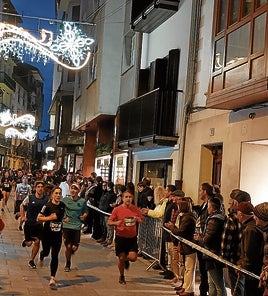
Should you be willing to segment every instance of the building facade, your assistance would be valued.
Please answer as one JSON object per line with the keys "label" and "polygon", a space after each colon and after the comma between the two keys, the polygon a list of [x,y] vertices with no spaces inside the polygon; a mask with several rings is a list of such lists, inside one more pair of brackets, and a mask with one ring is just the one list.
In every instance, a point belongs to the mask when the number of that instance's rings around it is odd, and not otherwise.
{"label": "building facade", "polygon": [[220,185],[226,204],[232,188],[240,188],[250,193],[254,204],[266,200],[267,190],[266,178],[267,146],[267,97],[267,1],[208,1],[202,1],[202,7],[200,19],[198,65],[196,74],[195,95],[187,127],[184,162],[183,178],[184,190],[196,199],[201,182],[208,182]]}
{"label": "building facade", "polygon": [[197,202],[200,183],[207,182],[219,185],[226,202],[232,188],[240,188],[251,193],[254,202],[264,200],[267,189],[266,183],[267,123],[267,16],[268,5],[266,1],[255,0],[249,1],[214,1],[210,0],[168,1],[114,1],[58,1],[65,16],[79,10],[79,20],[90,23],[85,30],[95,41],[92,55],[88,66],[74,75],[73,94],[71,89],[69,94],[72,105],[71,126],[70,131],[80,133],[82,166],[83,172],[87,177],[92,171],[117,183],[137,182],[145,176],[151,177],[153,186],[173,183],[183,190]]}

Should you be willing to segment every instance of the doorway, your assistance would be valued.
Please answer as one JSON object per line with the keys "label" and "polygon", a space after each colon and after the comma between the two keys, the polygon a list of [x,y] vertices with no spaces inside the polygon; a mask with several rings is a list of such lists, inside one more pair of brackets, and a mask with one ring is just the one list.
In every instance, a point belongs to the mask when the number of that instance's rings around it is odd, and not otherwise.
{"label": "doorway", "polygon": [[207,182],[211,184],[221,186],[221,178],[222,162],[223,148],[223,144],[221,143],[215,143],[217,144],[202,145],[201,150],[200,180],[200,184]]}
{"label": "doorway", "polygon": [[166,185],[171,184],[172,174],[172,160],[160,160],[158,161],[148,161],[140,162],[140,172],[139,176],[140,181],[143,177],[150,177],[151,179],[151,184],[153,187],[160,186],[166,187]]}

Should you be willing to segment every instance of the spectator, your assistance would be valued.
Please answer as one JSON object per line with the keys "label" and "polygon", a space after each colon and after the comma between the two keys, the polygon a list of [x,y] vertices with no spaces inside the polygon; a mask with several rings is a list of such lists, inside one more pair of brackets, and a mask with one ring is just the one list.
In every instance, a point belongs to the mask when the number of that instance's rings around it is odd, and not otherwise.
{"label": "spectator", "polygon": [[153,190],[143,182],[139,182],[137,185],[138,189],[138,196],[137,205],[140,209],[145,208],[154,209],[155,207],[153,194]]}
{"label": "spectator", "polygon": [[[179,201],[179,206],[180,212],[175,223],[175,224],[169,222],[164,225],[169,228],[174,234],[193,242],[194,238],[195,228],[196,222],[196,218],[192,212],[191,204],[190,201],[185,198],[181,198]],[[185,267],[183,284],[181,289],[177,290],[176,294],[183,296],[194,296],[195,276],[196,262],[197,258],[195,250],[186,244],[179,242],[178,247],[178,251],[184,258],[184,265]]]}
{"label": "spectator", "polygon": [[65,197],[70,195],[70,187],[73,181],[73,173],[69,173],[65,176],[67,177],[63,177],[62,181],[59,186],[61,188],[62,192],[62,197]]}
{"label": "spectator", "polygon": [[263,234],[264,241],[263,252],[263,260],[262,271],[260,275],[260,283],[261,285],[264,289],[263,296],[267,296],[268,294],[268,202],[264,202],[255,206],[253,210],[254,216],[255,222],[256,220],[256,225],[262,230]]}
{"label": "spectator", "polygon": [[[159,274],[164,275],[164,279],[171,279],[173,280],[175,278],[176,274],[174,274],[174,270],[173,270],[176,263],[174,262],[179,259],[177,258],[176,260],[177,253],[174,252],[174,248],[173,241],[169,233],[165,232],[164,231],[162,237],[165,242],[166,246],[165,250],[167,250],[168,256],[168,260],[166,268],[167,269]],[[175,201],[185,196],[185,193],[181,190],[176,190],[170,193],[170,202],[167,204],[163,219],[163,224],[170,222],[175,223],[178,213],[178,207],[176,203],[174,203],[174,199]],[[176,269],[175,273],[177,273]],[[175,254],[175,259],[174,257]]]}
{"label": "spectator", "polygon": [[[240,202],[250,202],[251,198],[248,193],[239,189],[233,189],[230,194],[229,205],[230,206],[228,210],[229,213],[225,221],[224,226],[222,237],[221,248],[221,254],[223,258],[232,263],[236,265],[240,257],[241,252],[240,249],[240,244],[242,236],[242,225],[239,221],[237,214],[237,209]],[[227,266],[228,276],[229,276],[230,286],[232,294],[234,293],[234,288],[237,295],[244,295],[244,286],[243,279],[239,276],[234,268]]]}
{"label": "spectator", "polygon": [[[156,200],[159,199],[159,203],[157,204],[156,208],[152,210],[147,208],[143,208],[142,211],[143,214],[153,218],[159,218],[163,219],[167,206],[172,203],[172,198],[171,193],[176,190],[175,186],[170,184],[165,188],[164,192],[164,196],[162,199],[161,197],[163,193],[161,187],[156,187],[154,191],[154,193],[156,196]],[[158,270],[164,269],[164,270],[161,275],[165,276],[168,272],[166,266],[166,243],[164,239],[164,235],[163,233],[161,240],[161,246],[160,251],[161,251],[159,264],[153,266],[153,269],[160,269]]]}
{"label": "spectator", "polygon": [[[263,253],[263,237],[261,231],[257,228],[256,223],[253,216],[253,205],[249,202],[239,202],[237,209],[237,216],[239,220],[243,227],[242,228],[241,250],[241,254],[240,258],[237,263],[237,265],[253,273],[258,275],[261,273]],[[244,296],[250,296],[252,295],[256,296],[260,296],[263,294],[258,287],[259,281],[251,277],[249,277],[239,272],[238,272],[244,285]]]}
{"label": "spectator", "polygon": [[[208,216],[208,209],[207,211],[208,204],[208,200],[212,197],[214,196],[213,191],[213,187],[208,183],[202,183],[200,187],[199,194],[200,199],[204,202],[199,206],[195,206],[195,209],[198,215],[198,217],[196,225],[196,229],[197,233],[204,233],[206,221]],[[197,252],[198,259],[199,263],[200,279],[200,283],[199,288],[200,292],[200,296],[207,296],[208,290],[209,292],[208,278],[207,271],[205,266],[205,262],[203,258],[203,254],[201,252]]]}
{"label": "spectator", "polygon": [[[207,206],[208,215],[204,229],[203,233],[199,236],[198,240],[200,244],[209,250],[217,255],[220,255],[221,247],[221,238],[225,217],[221,210],[221,201],[215,197],[211,197],[208,201],[208,208]],[[208,272],[209,295],[214,296],[226,296],[227,294],[224,281],[223,273],[223,269],[224,265],[220,262],[217,261],[217,260],[204,255],[205,267]]]}

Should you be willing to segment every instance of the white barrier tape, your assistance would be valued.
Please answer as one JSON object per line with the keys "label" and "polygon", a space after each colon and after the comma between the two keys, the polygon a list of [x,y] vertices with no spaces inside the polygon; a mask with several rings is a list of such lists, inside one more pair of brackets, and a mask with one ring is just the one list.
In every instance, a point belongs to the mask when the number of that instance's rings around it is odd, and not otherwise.
{"label": "white barrier tape", "polygon": [[88,203],[87,202],[87,206],[105,215],[110,216],[111,214],[112,213],[108,213],[104,211],[103,211],[96,207]]}
{"label": "white barrier tape", "polygon": [[240,271],[245,274],[249,275],[249,276],[254,278],[258,280],[260,280],[260,277],[251,272],[248,271],[230,262],[215,254],[207,249],[200,246],[194,243],[179,236],[177,236],[171,232],[168,228],[162,227],[163,229],[169,233],[174,237],[180,241],[201,252],[216,260],[221,262],[235,269]]}

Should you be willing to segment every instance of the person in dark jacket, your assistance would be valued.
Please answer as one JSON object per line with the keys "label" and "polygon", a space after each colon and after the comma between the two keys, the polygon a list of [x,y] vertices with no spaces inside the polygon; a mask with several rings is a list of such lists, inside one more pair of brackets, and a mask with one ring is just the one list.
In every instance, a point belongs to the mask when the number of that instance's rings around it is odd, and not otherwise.
{"label": "person in dark jacket", "polygon": [[[100,202],[99,209],[107,213],[111,213],[113,209],[112,205],[115,203],[117,197],[114,191],[114,183],[109,181],[108,183],[107,181],[107,190],[102,196]],[[108,246],[108,245],[112,244],[114,236],[114,227],[110,226],[107,224],[109,216],[107,215],[103,215],[102,218],[102,225],[103,229],[102,236],[104,239],[104,241],[100,243],[104,246]]]}
{"label": "person in dark jacket", "polygon": [[[196,223],[196,218],[192,211],[190,201],[185,198],[181,198],[179,202],[179,208],[180,212],[178,216],[175,224],[169,222],[164,225],[171,230],[174,234],[193,242],[194,240],[195,227]],[[178,246],[178,250],[184,258],[184,268],[185,266],[184,275],[183,285],[180,290],[176,291],[177,294],[183,296],[194,296],[195,276],[196,262],[197,258],[195,249],[184,243],[179,242]]]}
{"label": "person in dark jacket", "polygon": [[[205,226],[203,234],[201,234],[198,240],[201,245],[217,255],[220,255],[221,249],[221,237],[225,220],[225,214],[221,210],[221,202],[217,197],[213,197],[208,200],[208,215]],[[213,258],[203,255],[208,273],[209,295],[212,296],[227,296],[223,274],[223,269],[224,265],[220,262]]]}
{"label": "person in dark jacket", "polygon": [[[198,217],[196,225],[196,232],[199,233],[204,233],[205,223],[206,225],[206,220],[208,216],[208,200],[212,197],[214,196],[213,191],[213,187],[208,183],[202,183],[200,187],[199,194],[199,196],[203,203],[199,206],[195,206],[195,210],[197,213]],[[203,258],[203,254],[202,253],[198,251],[197,254],[198,259],[199,263],[200,279],[199,292],[200,290],[200,296],[207,296],[207,293],[209,289],[208,280],[208,276],[207,271],[205,266],[205,262]]]}
{"label": "person in dark jacket", "polygon": [[262,270],[260,276],[260,284],[263,288],[264,289],[263,296],[267,296],[268,294],[268,202],[262,202],[254,207],[253,211],[254,215],[254,218],[256,222],[257,227],[262,230],[263,236],[263,261]]}
{"label": "person in dark jacket", "polygon": [[146,184],[144,181],[137,183],[138,191],[138,196],[137,205],[140,209],[145,208],[154,209],[155,207],[153,190],[148,186]]}
{"label": "person in dark jacket", "polygon": [[[248,193],[239,189],[233,189],[230,194],[229,204],[228,215],[225,221],[224,228],[222,235],[221,250],[221,256],[228,261],[236,265],[240,257],[240,244],[242,237],[242,225],[239,221],[237,214],[237,208],[240,202],[250,202],[251,198]],[[241,278],[237,273],[235,269],[229,266],[227,266],[228,275],[230,282],[231,293],[237,296],[244,296],[244,284]]]}
{"label": "person in dark jacket", "polygon": [[[262,266],[263,250],[263,236],[261,232],[257,227],[253,216],[253,212],[254,206],[249,202],[242,202],[238,204],[238,209],[237,215],[239,220],[242,224],[242,238],[240,247],[241,251],[241,256],[237,263],[241,267],[257,275],[261,273]],[[252,295],[257,296],[262,296],[262,291],[258,288],[259,282],[258,280],[248,276],[244,274],[240,274],[240,276],[243,280],[244,284],[244,296],[250,296]]]}

